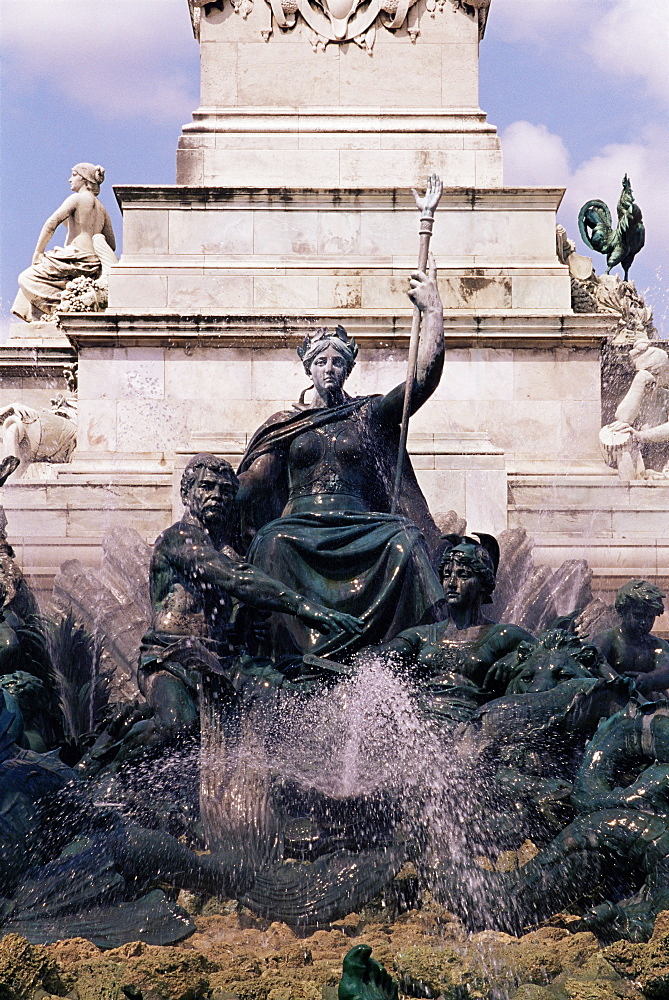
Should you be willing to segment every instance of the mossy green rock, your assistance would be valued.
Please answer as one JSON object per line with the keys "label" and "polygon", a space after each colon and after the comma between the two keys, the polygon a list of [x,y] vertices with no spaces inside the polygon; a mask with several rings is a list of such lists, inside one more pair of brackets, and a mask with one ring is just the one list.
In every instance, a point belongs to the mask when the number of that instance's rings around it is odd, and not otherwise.
{"label": "mossy green rock", "polygon": [[68,984],[61,976],[58,964],[43,947],[29,944],[21,935],[9,934],[0,940],[0,1000],[31,1000],[36,990],[41,990],[59,996],[65,996],[68,991]]}
{"label": "mossy green rock", "polygon": [[523,984],[514,994],[512,1000],[555,1000],[555,993],[549,991],[545,988],[536,984]]}
{"label": "mossy green rock", "polygon": [[653,934],[648,943],[633,943],[621,940],[611,945],[604,950],[606,958],[620,975],[633,980],[648,1000],[666,1000],[669,996],[669,911],[664,911],[657,917]]}

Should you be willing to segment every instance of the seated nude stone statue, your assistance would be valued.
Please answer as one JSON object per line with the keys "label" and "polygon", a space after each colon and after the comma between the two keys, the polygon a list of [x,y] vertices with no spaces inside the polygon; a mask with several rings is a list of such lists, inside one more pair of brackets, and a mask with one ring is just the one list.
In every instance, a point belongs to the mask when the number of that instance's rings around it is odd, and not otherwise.
{"label": "seated nude stone statue", "polygon": [[240,637],[233,634],[230,623],[233,599],[262,611],[277,611],[297,617],[307,626],[320,632],[361,632],[363,625],[358,619],[307,600],[293,590],[242,559],[232,547],[234,503],[238,489],[238,479],[227,461],[203,452],[191,458],[182,475],[181,494],[186,511],[181,520],[164,531],[156,541],[150,569],[150,592],[153,609],[152,625],[143,642],[138,673],[139,686],[163,727],[180,728],[196,722],[198,680],[201,673],[226,674],[221,664],[234,657]]}
{"label": "seated nude stone statue", "polygon": [[52,399],[50,409],[29,407],[22,404],[11,404],[0,411],[0,487],[17,469],[19,477],[32,462],[68,463],[76,446],[77,417],[76,376],[72,370],[65,371],[69,392],[60,394]]}
{"label": "seated nude stone statue", "polygon": [[665,479],[668,473],[667,464],[660,470],[647,469],[641,449],[644,444],[669,444],[669,390],[666,385],[666,375],[669,364],[669,356],[666,351],[643,339],[636,342],[630,351],[629,358],[636,371],[631,385],[616,410],[615,421],[603,427],[600,433],[600,440],[605,451],[608,464],[617,467],[620,475],[624,480],[645,479]]}
{"label": "seated nude stone statue", "polygon": [[[114,233],[108,213],[97,197],[104,178],[104,168],[88,163],[79,163],[73,167],[69,182],[72,193],[46,221],[39,235],[31,265],[18,276],[19,290],[11,311],[26,322],[50,319],[60,304],[61,293],[71,280],[80,277],[98,278],[104,267],[116,262]],[[67,225],[67,236],[65,246],[46,251],[47,246],[60,224]]]}
{"label": "seated nude stone statue", "polygon": [[669,688],[669,643],[651,633],[655,618],[664,612],[663,599],[665,595],[654,585],[643,580],[637,579],[626,582],[618,591],[615,600],[615,609],[621,620],[620,626],[601,633],[593,639],[593,643],[601,652],[609,664],[617,674],[633,678],[640,693],[647,696]]}

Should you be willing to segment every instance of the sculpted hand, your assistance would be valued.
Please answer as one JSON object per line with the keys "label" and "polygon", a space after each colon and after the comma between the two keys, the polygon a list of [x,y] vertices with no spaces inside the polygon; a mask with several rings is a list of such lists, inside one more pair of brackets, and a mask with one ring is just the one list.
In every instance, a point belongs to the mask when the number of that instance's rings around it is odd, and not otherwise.
{"label": "sculpted hand", "polygon": [[625,421],[621,420],[614,420],[610,425],[611,429],[617,431],[634,431],[632,425]]}
{"label": "sculpted hand", "polygon": [[640,434],[635,428],[625,421],[615,421],[610,424],[610,430],[620,433],[628,432],[632,439],[640,440]]}
{"label": "sculpted hand", "polygon": [[639,693],[644,697],[650,698],[654,691],[658,693],[664,687],[665,689],[669,682],[666,675],[666,671],[654,671],[650,672],[640,672],[626,674],[632,677]]}
{"label": "sculpted hand", "polygon": [[433,174],[427,178],[425,195],[421,198],[416,189],[411,188],[417,207],[423,216],[431,216],[433,217],[443,191],[443,183],[437,174]]}
{"label": "sculpted hand", "polygon": [[421,271],[416,271],[411,274],[409,297],[422,313],[425,309],[442,309],[442,305],[437,284],[437,271],[434,256],[429,254],[429,276]]}
{"label": "sculpted hand", "polygon": [[347,632],[351,634],[361,634],[364,628],[364,623],[356,617],[329,609],[315,603],[310,603],[303,599],[297,612],[297,617],[304,623],[324,634],[335,632]]}
{"label": "sculpted hand", "polygon": [[502,658],[494,663],[487,672],[483,684],[484,691],[504,691],[508,685],[517,662],[514,654]]}

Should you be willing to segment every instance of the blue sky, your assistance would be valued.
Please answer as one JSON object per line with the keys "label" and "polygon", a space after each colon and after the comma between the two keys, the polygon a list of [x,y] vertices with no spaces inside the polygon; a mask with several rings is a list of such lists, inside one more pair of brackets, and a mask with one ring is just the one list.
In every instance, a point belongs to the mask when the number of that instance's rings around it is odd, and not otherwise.
{"label": "blue sky", "polygon": [[[0,185],[3,224],[0,247],[1,339],[15,292],[17,274],[29,264],[42,223],[69,193],[67,181],[72,164],[84,160],[104,165],[107,178],[101,194],[119,237],[123,228],[112,190],[113,184],[174,182],[176,138],[198,103],[198,47],[191,32],[187,0],[1,0],[2,78]],[[606,200],[614,213],[623,173],[628,172],[647,227],[647,244],[633,265],[631,276],[648,295],[660,334],[669,336],[669,130],[669,6],[666,0],[492,0],[487,32],[480,53],[480,104],[502,135],[506,184],[565,185],[567,192],[559,218],[573,239],[577,239],[577,211],[591,196]]]}

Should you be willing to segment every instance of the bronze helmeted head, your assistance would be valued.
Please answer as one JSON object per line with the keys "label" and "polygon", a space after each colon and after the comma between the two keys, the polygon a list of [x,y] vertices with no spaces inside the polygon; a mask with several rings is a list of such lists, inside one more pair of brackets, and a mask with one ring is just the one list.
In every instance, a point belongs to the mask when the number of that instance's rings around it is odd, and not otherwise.
{"label": "bronze helmeted head", "polygon": [[306,335],[301,346],[297,348],[298,355],[302,361],[306,373],[310,374],[313,361],[321,352],[331,346],[344,358],[347,368],[347,378],[355,364],[359,348],[354,338],[348,336],[347,332],[343,326],[337,325],[333,332],[329,332],[328,327],[321,327]]}
{"label": "bronze helmeted head", "polygon": [[476,536],[453,534],[442,536],[444,546],[438,565],[439,578],[443,582],[445,572],[452,562],[457,562],[467,566],[481,579],[481,591],[484,604],[491,600],[495,586],[497,570],[499,565],[500,552],[498,542],[493,536],[478,532]]}

